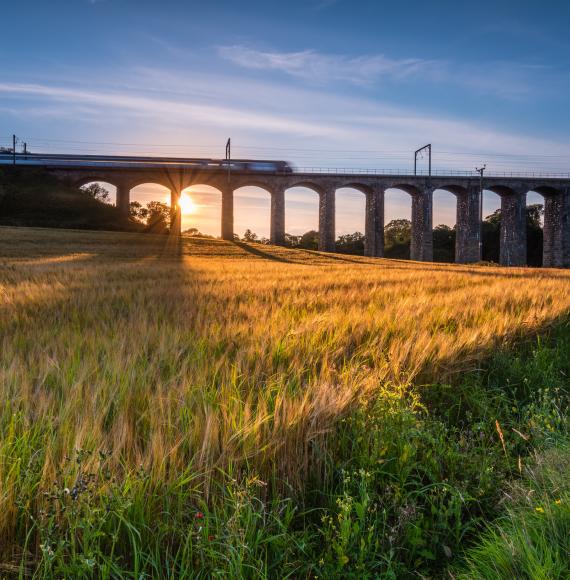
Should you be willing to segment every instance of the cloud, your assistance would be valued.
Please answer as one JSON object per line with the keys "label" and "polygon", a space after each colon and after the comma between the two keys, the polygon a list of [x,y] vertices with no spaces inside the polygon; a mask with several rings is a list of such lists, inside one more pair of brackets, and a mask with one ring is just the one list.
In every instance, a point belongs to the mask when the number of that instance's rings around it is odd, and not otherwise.
{"label": "cloud", "polygon": [[126,109],[134,113],[149,115],[162,120],[176,119],[177,122],[190,121],[213,125],[229,127],[243,127],[261,131],[303,135],[331,135],[334,131],[322,125],[289,118],[268,113],[261,113],[250,110],[241,110],[228,107],[191,103],[152,97],[140,96],[131,92],[120,92],[98,91],[39,84],[0,83],[0,93],[38,97],[41,97],[74,104],[84,104],[97,105],[107,108]]}
{"label": "cloud", "polygon": [[[252,80],[244,77],[195,72],[183,78],[175,71],[145,67],[116,72],[114,79],[108,75],[82,77],[78,72],[73,84],[0,82],[0,93],[13,116],[19,112],[20,119],[30,119],[30,112],[49,111],[50,118],[71,119],[70,110],[78,115],[73,128],[61,129],[59,138],[78,138],[65,135],[65,131],[88,135],[87,139],[126,143],[151,142],[155,144],[145,152],[174,154],[175,142],[181,143],[179,153],[186,154],[193,149],[205,156],[222,154],[224,140],[231,136],[237,155],[287,159],[300,166],[409,169],[412,151],[425,142],[434,142],[434,166],[441,169],[471,169],[478,163],[486,163],[496,171],[529,167],[506,156],[525,156],[533,152],[540,152],[545,162],[532,161],[533,168],[558,169],[565,161],[561,158],[547,158],[556,155],[570,155],[570,143],[501,130],[500,125],[487,125],[467,119],[426,113],[421,110],[314,87],[310,88],[272,81]],[[443,154],[447,152],[464,151],[469,155]],[[124,151],[141,152],[141,145]],[[496,154],[506,155],[504,159],[492,157]]]}
{"label": "cloud", "polygon": [[294,52],[261,51],[240,45],[218,47],[218,51],[221,57],[241,67],[256,70],[270,70],[282,72],[301,79],[319,82],[344,81],[360,85],[370,84],[383,77],[389,77],[401,79],[420,74],[434,74],[442,67],[443,63],[415,58],[399,59],[392,59],[382,55],[350,57],[343,55],[323,54],[313,50],[306,50]]}
{"label": "cloud", "polygon": [[570,75],[552,66],[534,62],[493,61],[482,63],[460,63],[435,59],[413,58],[392,58],[383,54],[352,56],[337,54],[328,54],[309,49],[293,52],[265,51],[242,45],[218,46],[218,53],[221,58],[245,69],[278,72],[311,84],[332,84],[340,82],[361,86],[374,86],[384,81],[429,83],[443,87],[453,87],[506,100],[523,101],[545,93],[553,94],[569,88]]}

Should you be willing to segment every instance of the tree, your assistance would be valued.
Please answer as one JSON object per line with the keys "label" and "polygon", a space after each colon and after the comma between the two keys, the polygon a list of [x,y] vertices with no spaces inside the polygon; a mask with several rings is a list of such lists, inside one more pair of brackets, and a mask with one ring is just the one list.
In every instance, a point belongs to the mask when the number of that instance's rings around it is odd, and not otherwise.
{"label": "tree", "polygon": [[543,234],[542,224],[544,213],[544,208],[542,204],[532,204],[526,207],[527,246],[527,265],[537,267],[542,266]]}
{"label": "tree", "polygon": [[305,249],[313,250],[317,250],[318,248],[319,235],[318,232],[314,230],[310,230],[302,235],[299,242],[299,247]]}
{"label": "tree", "polygon": [[257,234],[253,232],[248,228],[244,233],[242,240],[246,242],[257,242],[258,240]]}
{"label": "tree", "polygon": [[130,216],[136,219],[141,220],[146,219],[146,208],[142,207],[141,203],[135,201],[131,201],[129,205],[129,212]]}
{"label": "tree", "polygon": [[410,255],[411,233],[411,221],[407,219],[397,219],[389,222],[384,228],[385,250],[385,256],[390,258],[409,259]]}
{"label": "tree", "polygon": [[[542,220],[544,209],[542,204],[530,204],[526,209],[527,259],[528,266],[542,266],[543,235]],[[498,263],[500,259],[501,213],[501,209],[497,209],[491,214],[486,217],[483,222],[483,260],[488,261],[492,261]]]}
{"label": "tree", "polygon": [[441,262],[447,262],[452,263],[455,259],[455,250],[456,230],[444,224],[440,224],[433,229],[433,247],[434,261]]}
{"label": "tree", "polygon": [[497,209],[496,211],[489,215],[483,220],[482,227],[482,243],[483,241],[482,259],[485,261],[499,263],[500,244],[501,209]]}
{"label": "tree", "polygon": [[146,222],[148,230],[154,233],[163,233],[168,231],[170,222],[170,207],[165,203],[156,201],[152,201],[146,204]]}
{"label": "tree", "polygon": [[355,232],[351,234],[340,235],[335,244],[337,252],[350,254],[363,255],[364,253],[364,246],[365,236],[360,232]]}
{"label": "tree", "polygon": [[286,246],[294,248],[299,246],[301,240],[301,236],[296,236],[291,234],[285,233],[285,236],[284,243]]}
{"label": "tree", "polygon": [[110,192],[98,183],[92,183],[79,188],[83,191],[95,199],[103,203],[111,204],[110,197]]}

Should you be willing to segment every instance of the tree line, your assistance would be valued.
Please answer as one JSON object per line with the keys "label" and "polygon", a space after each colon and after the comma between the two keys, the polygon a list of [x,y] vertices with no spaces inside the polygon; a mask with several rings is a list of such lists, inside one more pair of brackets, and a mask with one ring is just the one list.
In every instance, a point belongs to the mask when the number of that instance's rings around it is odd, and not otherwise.
{"label": "tree line", "polygon": [[[384,257],[396,259],[410,259],[411,233],[411,221],[407,219],[394,219],[384,226]],[[541,266],[543,237],[542,221],[544,209],[542,204],[533,204],[526,207],[527,249],[527,262],[529,266]],[[484,218],[482,227],[483,241],[483,261],[499,263],[501,216],[501,209],[497,210]],[[433,228],[433,243],[434,261],[454,263],[455,257],[456,226],[451,227],[443,223]],[[336,241],[336,251],[340,253],[364,255],[365,236],[359,231],[339,236]],[[285,245],[294,248],[317,250],[319,235],[317,230],[311,230],[301,235],[285,234]],[[259,237],[248,228],[241,239],[246,242],[270,244],[266,237]]]}
{"label": "tree line", "polygon": [[[411,231],[411,220],[401,218],[390,221],[384,228],[384,254],[386,258],[403,259],[410,259]],[[162,202],[152,201],[144,205],[133,200],[130,204],[130,216],[146,226],[146,230],[155,233],[167,233],[170,225],[170,206]],[[527,247],[527,262],[529,266],[542,266],[543,222],[544,209],[542,204],[533,204],[526,207]],[[484,218],[482,227],[483,241],[483,261],[499,263],[501,216],[501,209],[497,210]],[[456,226],[451,227],[441,223],[433,229],[433,249],[434,261],[443,262],[455,262]],[[339,236],[336,241],[336,252],[341,253],[359,255],[364,255],[365,235],[358,231],[353,233]],[[285,234],[285,247],[318,250],[319,233],[315,230],[310,230],[301,235]],[[110,203],[110,193],[99,184],[94,183],[82,188],[86,193],[104,203]],[[234,235],[235,240],[251,243],[270,244],[270,239],[259,236],[248,228],[241,237]],[[202,233],[196,228],[191,228],[183,232],[189,235],[205,237],[213,237]]]}

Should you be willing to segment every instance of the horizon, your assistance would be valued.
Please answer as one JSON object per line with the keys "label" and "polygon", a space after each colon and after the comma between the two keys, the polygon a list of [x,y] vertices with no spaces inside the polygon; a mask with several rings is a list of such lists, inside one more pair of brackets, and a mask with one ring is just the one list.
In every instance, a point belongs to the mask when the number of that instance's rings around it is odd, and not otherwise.
{"label": "horizon", "polygon": [[[507,171],[524,167],[544,171],[568,171],[570,122],[564,108],[570,81],[565,65],[570,55],[570,45],[563,34],[570,7],[558,2],[548,11],[532,2],[519,2],[515,14],[509,2],[479,2],[475,13],[445,1],[434,7],[416,2],[405,6],[350,5],[342,0],[318,0],[306,3],[294,2],[279,11],[280,29],[269,25],[275,17],[275,5],[250,1],[246,7],[218,1],[198,9],[169,0],[163,3],[110,0],[57,0],[48,6],[38,2],[7,6],[4,12],[11,25],[0,41],[0,111],[0,146],[8,146],[13,132],[33,151],[49,152],[116,153],[223,157],[226,138],[232,138],[232,156],[283,159],[299,166],[366,168],[411,168],[414,149],[433,142],[434,169],[470,169],[486,164],[490,170]],[[235,231],[240,235],[248,228],[263,237],[269,234],[269,194],[258,188],[244,188],[235,194]],[[318,196],[311,190],[296,188],[286,194],[286,231],[295,235],[318,227]],[[198,187],[190,194],[199,213],[183,216],[183,229],[194,227],[209,235],[220,235],[220,195],[209,188]],[[364,230],[364,196],[354,190],[338,191],[336,236]],[[434,224],[455,225],[455,202],[453,194],[437,191],[434,196]],[[385,224],[396,218],[410,218],[410,196],[399,191],[387,192]],[[147,184],[134,189],[132,199],[144,203],[151,200],[164,201],[165,189]],[[499,197],[487,191],[484,197],[484,216],[499,207]],[[542,197],[530,193],[528,203],[542,203]]]}

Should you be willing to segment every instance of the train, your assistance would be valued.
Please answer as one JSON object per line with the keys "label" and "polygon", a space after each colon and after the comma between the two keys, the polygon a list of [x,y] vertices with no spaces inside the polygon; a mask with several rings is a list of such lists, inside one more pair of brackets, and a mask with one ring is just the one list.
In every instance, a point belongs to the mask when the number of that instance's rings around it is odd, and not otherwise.
{"label": "train", "polygon": [[[16,165],[66,166],[119,167],[124,166],[131,167],[150,166],[154,165],[196,168],[207,170],[214,170],[219,169],[250,173],[281,173],[290,174],[295,170],[289,162],[278,160],[228,159],[196,158],[164,157],[134,156],[114,156],[92,155],[62,154],[17,153],[15,157]],[[0,150],[0,165],[14,164],[14,154],[9,150]]]}

